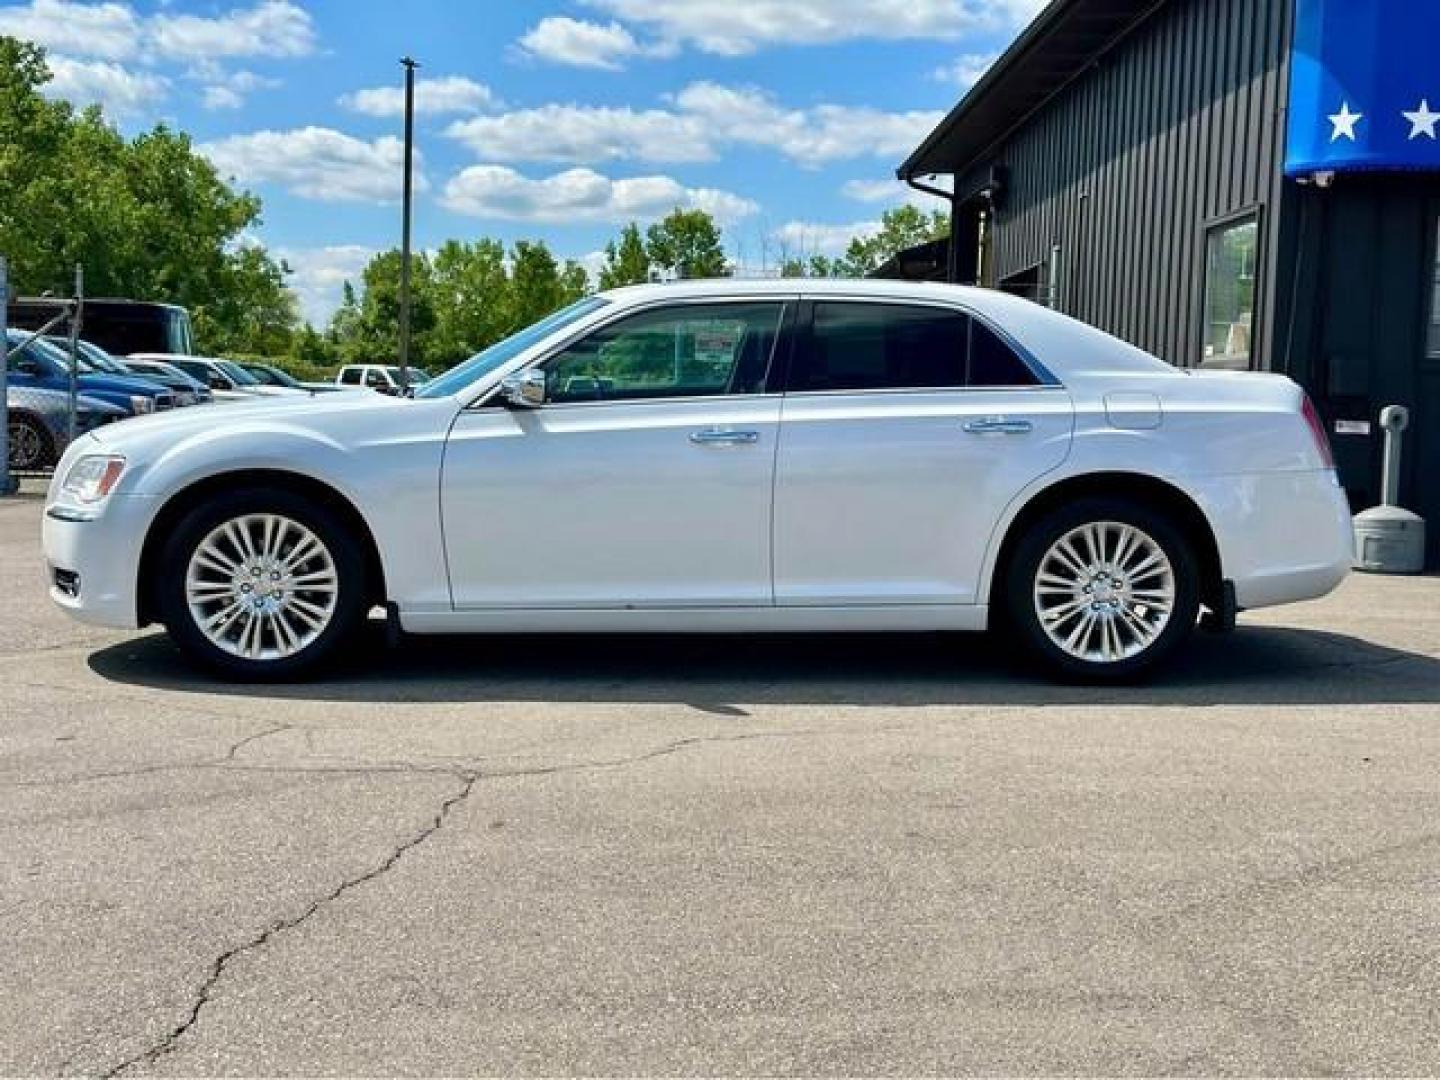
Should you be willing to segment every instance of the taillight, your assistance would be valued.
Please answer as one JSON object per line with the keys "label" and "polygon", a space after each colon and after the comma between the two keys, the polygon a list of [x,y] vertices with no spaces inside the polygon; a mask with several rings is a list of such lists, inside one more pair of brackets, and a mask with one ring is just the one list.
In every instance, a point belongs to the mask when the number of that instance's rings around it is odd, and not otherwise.
{"label": "taillight", "polygon": [[1302,413],[1305,421],[1310,430],[1325,469],[1335,468],[1333,452],[1323,420],[1313,402],[1308,395],[1304,395]]}

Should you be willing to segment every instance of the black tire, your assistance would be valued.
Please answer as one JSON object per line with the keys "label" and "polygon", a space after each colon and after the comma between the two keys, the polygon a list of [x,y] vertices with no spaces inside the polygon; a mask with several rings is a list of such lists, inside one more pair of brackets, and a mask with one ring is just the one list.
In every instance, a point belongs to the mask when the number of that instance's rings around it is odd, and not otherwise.
{"label": "black tire", "polygon": [[[1200,609],[1200,565],[1191,545],[1169,516],[1126,498],[1092,497],[1055,509],[1031,524],[1016,546],[1004,577],[1003,611],[1006,626],[1028,653],[1050,676],[1069,681],[1093,683],[1115,683],[1136,681],[1167,660],[1194,630]],[[1168,619],[1154,640],[1134,654],[1111,660],[1088,659],[1066,650],[1046,632],[1037,609],[1036,582],[1048,553],[1063,538],[1086,525],[1113,523],[1138,529],[1163,551],[1171,568],[1174,596]],[[1063,624],[1066,632],[1079,623]]]}
{"label": "black tire", "polygon": [[[162,621],[185,658],[225,679],[246,682],[288,681],[313,672],[335,659],[340,647],[352,638],[365,619],[368,608],[366,562],[360,540],[340,517],[321,503],[284,489],[249,488],[213,496],[184,517],[173,531],[155,565],[163,576],[154,586]],[[216,645],[197,624],[186,591],[187,570],[196,551],[218,527],[249,515],[279,515],[308,529],[325,547],[333,564],[337,590],[328,623],[309,644],[289,655],[258,659],[236,655]],[[271,631],[272,643],[278,645],[277,631]]]}
{"label": "black tire", "polygon": [[53,467],[58,460],[54,438],[42,422],[30,414],[12,412],[9,416],[7,449],[10,468],[17,471],[33,471]]}

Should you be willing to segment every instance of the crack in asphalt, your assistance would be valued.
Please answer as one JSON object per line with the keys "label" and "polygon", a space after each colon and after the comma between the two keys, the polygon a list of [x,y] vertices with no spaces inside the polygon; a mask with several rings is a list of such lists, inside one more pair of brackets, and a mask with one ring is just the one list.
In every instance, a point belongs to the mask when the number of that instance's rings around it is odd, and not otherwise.
{"label": "crack in asphalt", "polygon": [[444,800],[428,824],[392,850],[385,859],[361,875],[344,880],[327,894],[313,901],[300,913],[272,924],[250,939],[223,952],[211,964],[208,975],[199,988],[185,1017],[160,1041],[105,1071],[102,1075],[107,1079],[119,1076],[140,1065],[152,1064],[173,1051],[180,1040],[199,1022],[202,1012],[212,999],[213,992],[232,962],[248,953],[263,948],[271,939],[302,924],[346,893],[387,873],[410,851],[424,843],[443,827],[451,812],[468,798],[479,778],[479,774],[452,774],[462,781],[460,788]]}
{"label": "crack in asphalt", "polygon": [[[301,913],[273,923],[248,940],[227,950],[214,959],[184,1018],[156,1043],[99,1074],[106,1080],[123,1075],[141,1065],[151,1065],[175,1050],[180,1042],[200,1021],[201,1016],[230,965],[238,958],[263,948],[277,936],[300,926],[343,895],[388,873],[408,854],[440,831],[453,811],[467,800],[480,780],[545,776],[576,772],[605,770],[642,764],[707,744],[740,742],[772,738],[821,736],[829,733],[815,731],[759,732],[719,736],[694,736],[676,740],[654,750],[631,757],[527,768],[493,773],[433,769],[387,770],[440,772],[460,780],[461,786],[444,800],[429,823],[391,851],[385,859],[361,875],[344,880],[330,892],[308,904]],[[276,733],[277,729],[250,735],[232,747],[232,754],[244,745]],[[273,771],[316,772],[334,770],[281,768]],[[232,767],[228,771],[267,771],[262,767]]]}
{"label": "crack in asphalt", "polygon": [[294,724],[280,724],[246,736],[233,743],[222,756],[187,762],[145,765],[132,768],[38,780],[23,780],[0,785],[0,789],[62,786],[194,769],[222,769],[231,763],[237,762],[241,750],[266,738],[294,728]]}

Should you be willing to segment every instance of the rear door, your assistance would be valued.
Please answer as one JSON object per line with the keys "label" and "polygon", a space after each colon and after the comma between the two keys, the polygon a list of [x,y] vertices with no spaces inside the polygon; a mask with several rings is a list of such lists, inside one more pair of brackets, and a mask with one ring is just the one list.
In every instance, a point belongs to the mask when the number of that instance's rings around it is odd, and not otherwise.
{"label": "rear door", "polygon": [[801,332],[788,377],[777,460],[775,502],[775,591],[781,606],[905,604],[973,604],[990,535],[1006,507],[1024,487],[1065,460],[1074,426],[1070,396],[991,325],[956,307],[926,303],[827,299],[802,306]]}

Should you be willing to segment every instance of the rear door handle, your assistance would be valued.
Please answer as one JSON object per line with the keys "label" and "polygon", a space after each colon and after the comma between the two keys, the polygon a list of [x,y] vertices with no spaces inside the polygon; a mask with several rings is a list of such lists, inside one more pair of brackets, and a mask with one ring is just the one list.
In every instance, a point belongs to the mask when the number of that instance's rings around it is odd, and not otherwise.
{"label": "rear door handle", "polygon": [[758,431],[712,428],[694,432],[689,437],[690,442],[697,445],[750,445],[758,443],[760,436]]}
{"label": "rear door handle", "polygon": [[1026,434],[1032,432],[1034,426],[1031,421],[1020,419],[1011,419],[1003,417],[988,417],[969,421],[964,424],[964,429],[967,433],[976,434]]}

